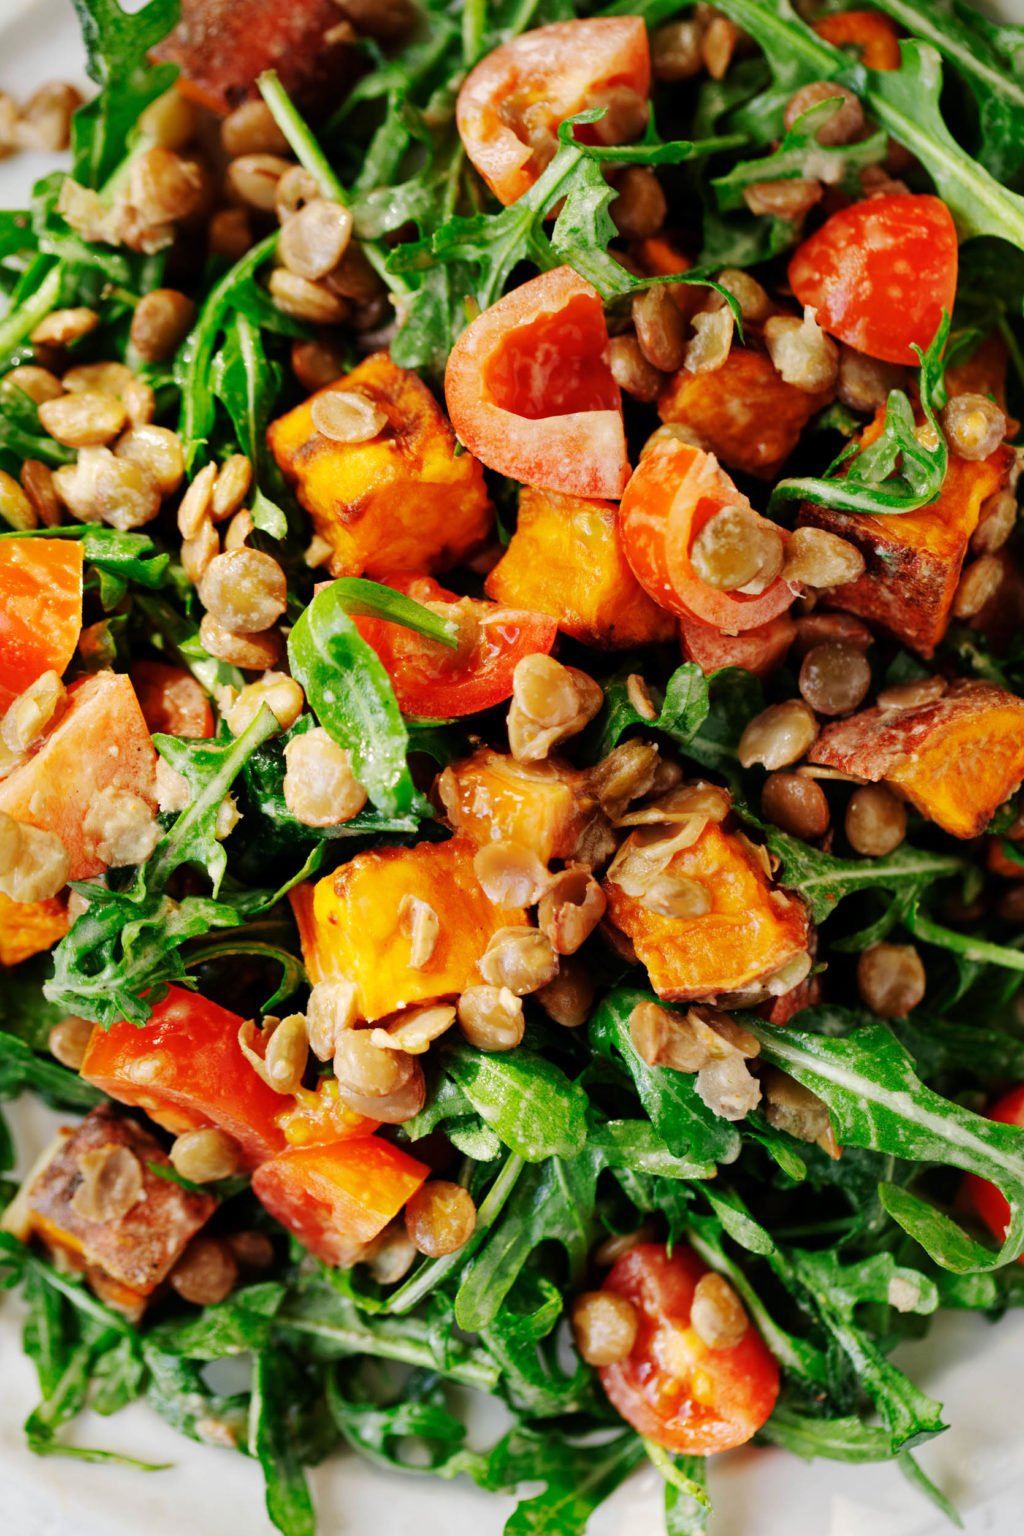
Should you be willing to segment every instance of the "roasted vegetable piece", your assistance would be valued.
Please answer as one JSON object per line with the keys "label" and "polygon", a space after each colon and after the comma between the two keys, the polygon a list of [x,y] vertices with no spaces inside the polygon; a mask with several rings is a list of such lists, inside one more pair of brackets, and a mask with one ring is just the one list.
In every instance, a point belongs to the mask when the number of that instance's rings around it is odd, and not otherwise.
{"label": "roasted vegetable piece", "polygon": [[[1008,482],[1014,451],[1002,444],[987,460],[967,461],[952,454],[939,498],[929,506],[902,515],[852,514],[804,503],[797,518],[801,526],[816,526],[843,537],[860,549],[865,559],[865,572],[855,581],[831,590],[828,600],[837,607],[880,624],[921,655],[930,657],[945,633],[963,562],[984,501]],[[861,434],[864,447],[880,436],[884,419],[882,413]]]}
{"label": "roasted vegetable piece", "polygon": [[[638,1322],[636,1342],[626,1360],[600,1368],[602,1386],[616,1409],[640,1434],[672,1451],[704,1456],[744,1444],[768,1420],[779,1392],[779,1366],[749,1319],[736,1342],[705,1342],[715,1334],[703,1319],[700,1333],[695,1325],[695,1292],[711,1272],[690,1248],[676,1243],[670,1255],[664,1244],[639,1243],[615,1263],[604,1282],[604,1289],[626,1298],[636,1310]],[[742,1329],[743,1319],[737,1298],[732,1297],[727,1321]],[[721,1316],[723,1306],[712,1289],[711,1324],[716,1321],[714,1302]],[[703,1288],[699,1296],[707,1309]]]}
{"label": "roasted vegetable piece", "polygon": [[511,698],[515,665],[526,655],[550,652],[557,634],[555,621],[543,613],[525,611],[521,605],[504,605],[465,598],[461,599],[428,577],[391,577],[387,584],[426,605],[452,605],[449,616],[459,625],[461,641],[457,650],[412,632],[403,626],[372,618],[360,618],[355,621],[360,632],[384,663],[403,713],[421,718],[442,719],[476,713]]}
{"label": "roasted vegetable piece", "polygon": [[[657,994],[668,1000],[693,1000],[739,991],[766,980],[807,950],[809,934],[805,909],[798,899],[772,886],[766,871],[763,854],[740,835],[709,822],[694,844],[673,854],[661,874],[673,880],[696,883],[704,889],[710,907],[702,915],[691,917],[666,916],[645,907],[642,895],[629,895],[618,882],[614,865],[604,883],[609,919],[630,938]],[[642,841],[634,832],[623,848]]]}
{"label": "roasted vegetable piece", "polygon": [[854,53],[865,67],[872,70],[894,70],[900,67],[899,33],[895,24],[890,17],[874,10],[851,10],[821,17],[812,23],[815,32],[831,44]]}
{"label": "roasted vegetable piece", "polygon": [[885,710],[875,707],[825,727],[809,754],[809,760],[873,782],[882,780],[906,798],[923,815],[954,836],[967,839],[983,832],[994,812],[1024,780],[1024,700],[988,682],[958,680],[937,700],[910,708]]}
{"label": "roasted vegetable piece", "polygon": [[[956,358],[945,371],[944,380],[948,397],[964,393],[975,393],[991,396],[1005,412],[1006,406],[1006,387],[1009,356],[1006,344],[999,332],[992,331],[967,353]],[[1007,436],[1011,439],[1017,432],[1017,423],[1009,420]]]}
{"label": "roasted vegetable piece", "polygon": [[830,402],[831,391],[811,393],[783,381],[767,355],[734,345],[723,365],[712,371],[692,373],[685,367],[672,377],[657,401],[661,422],[682,424],[728,468],[767,480],[775,477],[795,447],[809,419]]}
{"label": "roasted vegetable piece", "polygon": [[724,667],[738,667],[762,678],[767,676],[782,664],[796,636],[796,627],[788,614],[783,614],[765,623],[736,635],[725,634],[714,626],[688,616],[679,617],[679,627],[684,659],[695,662],[707,676]]}
{"label": "roasted vegetable piece", "polygon": [[[466,837],[455,837],[444,843],[422,843],[410,848],[382,848],[360,854],[317,883],[310,898],[310,887],[300,887],[293,895],[307,969],[314,982],[343,977],[356,985],[358,1017],[371,1021],[410,1005],[457,995],[480,979],[475,967],[496,930],[525,923],[524,911],[496,908],[482,892],[473,869],[474,844]],[[403,897],[415,897],[432,908],[440,920],[440,930],[431,957],[419,968],[411,965],[412,939],[398,916]]]}
{"label": "roasted vegetable piece", "polygon": [[197,680],[183,668],[161,662],[144,660],[132,664],[130,675],[147,726],[151,732],[191,738],[210,738],[214,731],[213,715],[208,697]]}
{"label": "roasted vegetable piece", "polygon": [[314,1091],[300,1087],[294,1096],[294,1106],[290,1105],[277,1118],[288,1146],[305,1147],[329,1144],[352,1138],[366,1138],[377,1129],[380,1122],[360,1114],[344,1103],[338,1094],[338,1084],[335,1078],[325,1076],[320,1078]]}
{"label": "roasted vegetable piece", "polygon": [[0,713],[42,673],[53,670],[62,675],[75,652],[82,624],[83,550],[79,540],[32,538],[0,538]]}
{"label": "roasted vegetable piece", "polygon": [[0,892],[0,967],[14,966],[36,954],[49,949],[68,931],[69,923],[66,902],[59,898],[28,903],[16,902]]}
{"label": "roasted vegetable piece", "polygon": [[237,1140],[251,1166],[282,1150],[286,1139],[277,1121],[294,1104],[265,1084],[244,1056],[237,1040],[242,1018],[198,994],[172,987],[165,998],[155,1005],[150,1022],[140,1027],[127,1022],[94,1028],[80,1071],[82,1076],[119,1101],[142,1108],[157,1123],[175,1133],[214,1124]]}
{"label": "roasted vegetable piece", "polygon": [[[964,1180],[964,1196],[1000,1244],[1004,1240],[1011,1216],[1010,1206],[1001,1190],[995,1185],[972,1174],[967,1174]],[[1024,1083],[1011,1089],[993,1104],[987,1112],[988,1118],[1009,1125],[1024,1126]],[[1024,1262],[1023,1255],[1018,1262]]]}
{"label": "roasted vegetable piece", "polygon": [[[601,104],[603,93],[629,88],[638,96],[633,137],[641,135],[646,119],[646,100],[650,86],[650,61],[646,27],[640,17],[618,16],[558,22],[521,34],[486,55],[468,75],[459,92],[456,113],[459,134],[470,161],[502,203],[511,204],[533,185],[556,149],[558,125],[585,108]],[[586,125],[576,131],[583,142],[599,142],[594,133],[600,125]]]}
{"label": "roasted vegetable piece", "polygon": [[531,280],[512,290],[472,321],[453,347],[446,370],[445,394],[452,423],[461,441],[489,467],[526,485],[541,486],[572,495],[619,499],[629,474],[619,390],[606,359],[608,337],[603,305],[597,290],[566,265]]}
{"label": "roasted vegetable piece", "polygon": [[103,1105],[91,1111],[73,1132],[63,1132],[45,1166],[34,1171],[5,1216],[5,1226],[26,1240],[34,1236],[71,1267],[82,1272],[105,1301],[135,1318],[140,1314],[194,1236],[217,1208],[213,1195],[193,1192],[153,1172],[150,1165],[171,1169],[170,1160],[153,1134],[112,1105]]}
{"label": "roasted vegetable piece", "polygon": [[544,865],[554,858],[569,859],[594,803],[583,791],[583,776],[568,766],[549,760],[522,765],[510,756],[485,747],[468,757],[449,766],[438,780],[438,791],[453,828],[480,845],[493,841],[510,841],[531,849]]}
{"label": "roasted vegetable piece", "polygon": [[138,797],[155,810],[155,772],[156,754],[129,677],[104,670],[71,687],[68,708],[37,751],[0,782],[0,809],[16,820],[49,830],[61,838],[71,857],[70,879],[86,879],[107,867],[96,851],[95,836],[85,829],[89,811],[102,791],[119,789]]}
{"label": "roasted vegetable piece", "polygon": [[[377,353],[270,425],[267,436],[273,454],[314,523],[317,533],[331,545],[330,571],[336,576],[380,575],[398,571],[437,572],[457,563],[489,534],[491,510],[480,465],[471,454],[457,453],[454,435],[427,384],[414,372],[396,366],[386,353]],[[377,436],[364,441],[340,441],[321,433],[315,424],[320,401],[340,393],[354,393],[371,402],[387,419]]]}
{"label": "roasted vegetable piece", "polygon": [[330,1265],[350,1265],[358,1257],[360,1248],[379,1234],[427,1178],[429,1168],[381,1137],[370,1136],[325,1146],[292,1149],[263,1164],[253,1176],[253,1190],[269,1212],[323,1262]]}
{"label": "roasted vegetable piece", "polygon": [[674,627],[672,615],[657,606],[641,587],[625,557],[617,525],[616,508],[610,503],[524,487],[520,493],[517,526],[504,556],[488,577],[484,587],[492,598],[511,607],[525,608],[554,616],[561,631],[586,644],[605,649],[619,649],[662,642],[672,637]]}

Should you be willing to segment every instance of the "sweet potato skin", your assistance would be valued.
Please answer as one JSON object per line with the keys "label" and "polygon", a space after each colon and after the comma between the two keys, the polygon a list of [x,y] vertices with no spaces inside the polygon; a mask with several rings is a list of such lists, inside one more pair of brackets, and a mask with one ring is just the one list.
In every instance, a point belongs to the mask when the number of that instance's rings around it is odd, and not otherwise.
{"label": "sweet potato skin", "polygon": [[705,883],[712,899],[711,911],[694,919],[672,918],[648,911],[609,878],[604,883],[609,919],[630,938],[658,996],[671,1001],[694,1000],[744,990],[765,978],[808,948],[808,921],[802,902],[771,886],[755,851],[740,837],[710,822],[694,845],[675,854],[667,869],[671,874]]}
{"label": "sweet potato skin", "polygon": [[782,614],[764,624],[736,635],[727,635],[696,619],[680,618],[679,623],[681,646],[684,659],[696,663],[707,676],[724,667],[736,667],[750,672],[761,679],[767,677],[782,664],[796,636],[796,626],[788,614]]}
{"label": "sweet potato skin", "polygon": [[[380,576],[395,572],[436,573],[450,567],[487,536],[493,519],[480,464],[469,452],[456,455],[455,435],[427,385],[414,372],[397,367],[385,352],[366,358],[352,373],[325,388],[270,425],[267,438],[275,459],[313,520],[317,533],[331,545],[330,571],[335,576]],[[312,401],[323,395],[345,391],[361,393],[386,414],[389,426],[369,443],[339,443],[320,434],[312,422]]]}
{"label": "sweet potato skin", "polygon": [[1024,778],[1024,700],[992,684],[979,681],[956,681],[939,700],[909,709],[885,711],[875,707],[825,727],[809,755],[809,761],[844,771],[870,781],[884,780],[929,819],[954,836],[967,839],[983,832],[997,807],[1009,797]]}
{"label": "sweet potato skin", "polygon": [[524,765],[485,746],[469,757],[452,764],[440,777],[438,791],[453,829],[479,846],[492,841],[512,841],[532,849],[544,865],[554,859],[570,858],[594,801],[584,794],[580,774],[551,760]]}
{"label": "sweet potato skin", "polygon": [[[315,982],[344,976],[357,986],[359,1016],[371,1022],[405,1007],[456,995],[481,980],[475,966],[497,929],[526,923],[523,909],[501,909],[491,903],[478,884],[472,864],[476,846],[467,838],[457,836],[444,843],[423,843],[411,848],[385,848],[362,853],[316,884],[310,908],[308,895],[296,904],[307,969]],[[407,894],[429,903],[442,922],[434,953],[421,969],[410,966],[410,938],[400,927],[398,908]]]}
{"label": "sweet potato skin", "polygon": [[59,898],[29,903],[16,903],[0,892],[0,967],[12,967],[33,956],[49,949],[67,932],[69,925],[66,903]]}
{"label": "sweet potato skin", "polygon": [[520,492],[517,528],[504,555],[485,581],[486,594],[506,606],[548,614],[555,618],[561,631],[586,644],[603,649],[623,649],[670,640],[674,627],[673,616],[656,605],[636,579],[622,549],[614,504],[525,487]]}
{"label": "sweet potato skin", "polygon": [[696,434],[702,446],[730,469],[745,472],[760,479],[773,479],[798,443],[799,437],[810,418],[831,401],[832,391],[811,394],[783,381],[766,354],[734,346],[722,367],[709,372],[691,373],[685,367],[673,376],[658,399],[658,412],[663,422],[683,424]]}

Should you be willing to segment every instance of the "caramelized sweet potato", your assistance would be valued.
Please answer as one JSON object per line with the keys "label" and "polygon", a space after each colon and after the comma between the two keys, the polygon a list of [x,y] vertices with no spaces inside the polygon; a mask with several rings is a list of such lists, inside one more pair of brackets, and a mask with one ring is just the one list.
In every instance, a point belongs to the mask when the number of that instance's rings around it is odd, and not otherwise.
{"label": "caramelized sweet potato", "polygon": [[[829,600],[837,607],[881,625],[921,655],[930,657],[945,633],[965,554],[977,524],[982,502],[1008,482],[1014,452],[1002,444],[986,461],[967,461],[950,454],[948,472],[939,498],[930,506],[898,516],[843,512],[806,503],[800,508],[799,525],[820,527],[853,542],[865,557],[866,569],[856,581],[833,589]],[[876,440],[882,429],[882,413],[861,436],[865,446]]]}
{"label": "caramelized sweet potato", "polygon": [[[384,575],[394,572],[434,573],[449,568],[486,537],[491,525],[491,510],[480,464],[468,451],[457,455],[454,433],[428,386],[414,372],[397,367],[384,352],[365,359],[350,375],[330,385],[270,425],[267,438],[275,458],[313,520],[317,532],[332,546],[330,569],[333,576]],[[364,395],[387,416],[388,425],[371,441],[346,443],[322,435],[313,424],[313,402],[329,393],[349,391]]]}
{"label": "caramelized sweet potato", "polygon": [[665,873],[702,883],[711,898],[711,909],[703,915],[691,918],[669,917],[645,909],[639,898],[628,894],[614,881],[613,871],[604,883],[610,920],[630,938],[656,992],[666,1000],[692,1000],[741,991],[763,981],[808,948],[808,920],[802,902],[770,884],[759,853],[743,838],[710,821],[694,845],[674,854]]}
{"label": "caramelized sweet potato", "polygon": [[680,618],[679,627],[684,659],[695,662],[707,676],[723,667],[738,667],[763,679],[782,664],[796,636],[796,626],[788,614],[782,614],[766,623],[736,635],[726,635],[713,626],[696,619]]}
{"label": "caramelized sweet potato", "polygon": [[588,645],[610,650],[657,643],[672,638],[674,617],[656,605],[637,581],[622,549],[614,504],[527,487],[520,490],[518,524],[505,554],[485,581],[487,595],[506,606],[552,615],[563,632]]}
{"label": "caramelized sweet potato", "polygon": [[[357,986],[359,1016],[370,1022],[405,1007],[456,995],[481,979],[475,968],[493,934],[502,927],[525,924],[525,912],[494,907],[479,886],[472,863],[476,845],[467,838],[457,836],[444,843],[423,843],[411,848],[383,848],[361,853],[315,885],[311,900],[303,894],[295,904],[307,970],[315,982],[343,976]],[[399,907],[404,896],[416,897],[433,908],[440,920],[440,932],[431,957],[418,969],[410,964],[411,939],[399,920]]]}
{"label": "caramelized sweet potato", "polygon": [[872,781],[883,780],[929,819],[954,836],[968,839],[983,831],[995,811],[1024,780],[1024,699],[987,682],[962,680],[954,683],[940,699],[908,709],[869,709],[825,727],[809,754],[809,760]]}
{"label": "caramelized sweet potato", "polygon": [[553,859],[569,859],[594,803],[583,791],[582,776],[571,769],[548,760],[522,765],[509,756],[484,747],[470,757],[450,765],[438,780],[438,790],[452,827],[478,845],[505,839],[530,848],[545,865]]}
{"label": "caramelized sweet potato", "polygon": [[773,479],[795,447],[808,419],[830,402],[832,391],[811,394],[783,381],[766,354],[734,346],[722,367],[709,372],[691,373],[685,367],[671,378],[657,401],[662,422],[683,424],[695,434],[704,449],[714,454],[726,467],[764,479]]}
{"label": "caramelized sweet potato", "polygon": [[0,892],[0,967],[11,967],[34,955],[50,949],[68,930],[69,924],[66,903],[60,898],[34,902],[16,903]]}

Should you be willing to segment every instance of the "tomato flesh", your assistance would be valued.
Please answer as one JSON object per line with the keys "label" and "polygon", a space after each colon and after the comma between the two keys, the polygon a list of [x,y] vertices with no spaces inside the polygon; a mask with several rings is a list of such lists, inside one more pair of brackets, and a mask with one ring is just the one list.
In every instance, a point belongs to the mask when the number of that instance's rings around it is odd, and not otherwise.
{"label": "tomato flesh", "polygon": [[80,540],[31,538],[0,538],[0,713],[41,674],[52,669],[62,675],[76,650],[82,622],[83,552]]}
{"label": "tomato flesh", "polygon": [[876,11],[852,10],[824,16],[813,22],[813,30],[825,40],[837,47],[854,49],[866,68],[876,70],[895,70],[900,68],[901,58],[898,29],[889,16]]}
{"label": "tomato flesh", "polygon": [[945,312],[952,315],[958,274],[958,241],[950,209],[938,198],[930,195],[896,194],[861,201],[835,213],[799,247],[788,267],[790,285],[799,302],[816,310],[818,323],[831,335],[871,357],[899,364],[915,364],[918,360],[913,347],[928,348]]}
{"label": "tomato flesh", "polygon": [[599,1369],[604,1390],[622,1417],[644,1436],[673,1451],[704,1456],[745,1444],[769,1418],[780,1390],[778,1365],[752,1324],[735,1347],[711,1350],[689,1325],[694,1290],[708,1269],[691,1249],[677,1244],[671,1253],[661,1244],[640,1244],[618,1260],[606,1277],[603,1288],[628,1298],[637,1311],[639,1323],[635,1346],[625,1361]]}
{"label": "tomato flesh", "polygon": [[190,738],[210,738],[214,730],[213,714],[208,697],[199,682],[184,668],[157,661],[141,660],[132,665],[130,675],[146,724],[151,732]]}
{"label": "tomato flesh", "polygon": [[796,627],[787,613],[754,628],[735,635],[725,635],[718,629],[693,618],[681,617],[679,621],[680,635],[684,659],[695,662],[707,676],[722,668],[733,667],[748,671],[761,678],[767,677],[782,664],[796,636]]}
{"label": "tomato flesh", "polygon": [[[997,1185],[968,1173],[964,1180],[964,1194],[981,1220],[999,1242],[1003,1243],[1011,1218],[1009,1202]],[[1024,1127],[1024,1083],[1008,1091],[988,1109],[988,1118],[1009,1125]],[[1024,1262],[1023,1254],[1019,1262]]]}

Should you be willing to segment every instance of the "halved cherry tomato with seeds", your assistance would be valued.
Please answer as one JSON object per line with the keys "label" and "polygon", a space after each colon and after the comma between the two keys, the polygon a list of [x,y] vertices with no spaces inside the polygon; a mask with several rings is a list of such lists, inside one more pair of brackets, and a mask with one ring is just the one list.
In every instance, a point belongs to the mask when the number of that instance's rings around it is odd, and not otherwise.
{"label": "halved cherry tomato with seeds", "polygon": [[932,195],[894,194],[861,201],[837,212],[799,247],[788,267],[789,284],[800,303],[815,309],[818,323],[833,337],[874,358],[900,364],[916,364],[914,346],[927,349],[940,325],[943,311],[952,315],[958,272],[958,240],[953,218],[944,202]]}
{"label": "halved cherry tomato with seeds", "polygon": [[[1007,1199],[997,1185],[968,1173],[963,1182],[964,1195],[981,1220],[999,1242],[1003,1243],[1011,1218],[1011,1211]],[[989,1119],[1009,1125],[1024,1127],[1024,1083],[1010,1090],[992,1105],[987,1112]],[[1019,1262],[1024,1262],[1023,1254]]]}
{"label": "halved cherry tomato with seeds", "polygon": [[619,500],[629,474],[620,393],[606,359],[608,336],[602,301],[594,288],[565,265],[536,277],[510,292],[472,321],[453,347],[446,369],[445,390],[449,414],[458,437],[483,464],[522,483],[574,495]]}
{"label": "halved cherry tomato with seeds", "polygon": [[703,1456],[746,1444],[770,1417],[779,1392],[779,1367],[752,1323],[735,1346],[713,1349],[707,1345],[689,1324],[696,1284],[710,1271],[691,1249],[677,1244],[670,1255],[665,1245],[646,1243],[633,1248],[613,1265],[602,1287],[627,1298],[638,1312],[638,1330],[635,1345],[626,1360],[599,1369],[603,1388],[620,1415],[642,1435],[669,1450]]}
{"label": "halved cherry tomato with seeds", "polygon": [[394,575],[386,584],[425,605],[452,605],[450,616],[458,623],[464,640],[457,651],[396,624],[373,618],[355,619],[361,635],[375,651],[388,672],[400,709],[408,715],[431,719],[464,716],[482,711],[511,697],[513,673],[518,662],[526,655],[550,652],[557,635],[557,620],[548,615],[508,608],[493,602],[458,597],[429,577]]}

